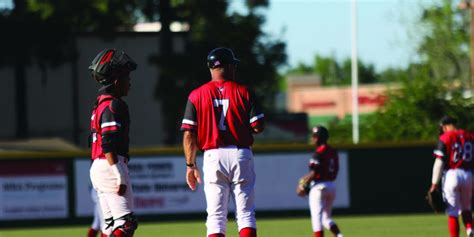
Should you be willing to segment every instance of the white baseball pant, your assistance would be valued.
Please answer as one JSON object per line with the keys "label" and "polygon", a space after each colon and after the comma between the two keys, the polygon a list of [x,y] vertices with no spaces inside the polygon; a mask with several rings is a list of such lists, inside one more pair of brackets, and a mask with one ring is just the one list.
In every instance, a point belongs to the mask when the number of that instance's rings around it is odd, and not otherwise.
{"label": "white baseball pant", "polygon": [[[98,194],[100,206],[102,210],[103,218],[107,219],[112,217],[116,219],[132,212],[133,206],[133,197],[130,179],[128,174],[129,172],[125,157],[119,156],[117,165],[120,165],[126,174],[125,177],[125,183],[127,187],[126,193],[122,196],[117,194],[118,188],[117,179],[106,159],[95,159],[90,169],[90,175],[92,183]],[[103,233],[110,235],[112,230],[124,224],[126,220],[114,220],[114,226],[107,229],[108,230],[103,229]]]}
{"label": "white baseball pant", "polygon": [[207,219],[206,223],[208,235],[218,233],[226,234],[226,230],[228,209],[228,203],[231,197],[236,205],[236,220],[239,232],[244,228],[256,228],[254,196],[255,176],[252,150],[245,148],[237,148],[235,145],[221,148],[208,150],[204,152],[203,166],[204,182],[204,189],[207,205]]}
{"label": "white baseball pant", "polygon": [[471,211],[472,187],[472,172],[462,169],[449,169],[445,174],[443,182],[443,193],[445,200],[446,198],[447,206],[446,211],[449,216],[458,217],[461,211]]}
{"label": "white baseball pant", "polygon": [[332,219],[331,220],[333,202],[334,202],[336,195],[336,190],[334,182],[330,181],[326,181],[324,182],[319,182],[312,185],[309,195],[309,202],[311,217],[313,232],[323,231],[323,227],[329,229],[334,223]]}

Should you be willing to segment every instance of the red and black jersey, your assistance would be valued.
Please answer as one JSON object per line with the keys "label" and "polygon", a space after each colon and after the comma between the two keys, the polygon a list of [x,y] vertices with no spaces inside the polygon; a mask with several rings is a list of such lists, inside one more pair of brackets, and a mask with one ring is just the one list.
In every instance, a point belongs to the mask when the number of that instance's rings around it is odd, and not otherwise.
{"label": "red and black jersey", "polygon": [[232,145],[243,147],[250,147],[253,143],[252,128],[263,122],[264,115],[254,95],[244,86],[232,81],[210,81],[190,93],[182,122],[181,130],[191,130],[197,132],[199,149],[206,150]]}
{"label": "red and black jersey", "polygon": [[316,174],[314,181],[333,181],[336,179],[339,169],[339,160],[337,152],[335,149],[326,144],[318,146],[315,151],[312,158],[309,163],[309,168],[314,171]]}
{"label": "red and black jersey", "polygon": [[121,99],[108,94],[103,94],[98,97],[92,112],[91,123],[92,149],[92,159],[105,158],[105,153],[113,152],[124,157],[129,157],[128,153],[129,151],[129,134],[130,118],[127,104]]}
{"label": "red and black jersey", "polygon": [[455,169],[459,168],[466,169],[471,169],[473,164],[474,140],[474,134],[461,129],[446,132],[440,135],[438,145],[436,150],[434,150],[434,156],[443,160],[445,169]]}

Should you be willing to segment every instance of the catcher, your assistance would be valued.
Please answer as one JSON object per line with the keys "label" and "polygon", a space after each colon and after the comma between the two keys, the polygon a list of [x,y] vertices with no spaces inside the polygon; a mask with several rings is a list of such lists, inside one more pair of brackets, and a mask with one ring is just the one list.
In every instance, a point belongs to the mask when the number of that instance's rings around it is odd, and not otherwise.
{"label": "catcher", "polygon": [[133,193],[128,172],[129,152],[129,138],[130,116],[127,104],[121,98],[127,96],[130,88],[130,73],[136,69],[137,65],[125,52],[112,49],[105,49],[96,56],[89,67],[93,78],[102,85],[93,108],[91,119],[92,164],[90,170],[90,176],[93,186],[97,191],[100,205],[106,227],[101,231],[109,237],[132,237],[138,225],[137,219],[133,213]]}
{"label": "catcher", "polygon": [[337,225],[331,218],[332,206],[335,199],[336,189],[334,180],[336,179],[338,173],[339,167],[338,155],[336,150],[328,145],[327,141],[329,137],[329,132],[324,126],[317,126],[312,129],[312,140],[316,147],[315,152],[309,163],[309,173],[302,177],[299,182],[296,191],[299,196],[303,197],[309,194],[309,204],[310,208],[313,232],[315,237],[323,237],[324,235],[323,227],[329,230],[337,237],[343,237]]}

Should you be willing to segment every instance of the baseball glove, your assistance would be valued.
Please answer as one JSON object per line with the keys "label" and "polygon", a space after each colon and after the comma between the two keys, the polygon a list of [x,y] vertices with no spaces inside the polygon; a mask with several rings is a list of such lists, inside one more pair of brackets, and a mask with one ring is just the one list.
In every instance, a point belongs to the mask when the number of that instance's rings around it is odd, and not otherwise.
{"label": "baseball glove", "polygon": [[429,205],[435,213],[443,212],[445,209],[446,205],[443,199],[442,195],[440,191],[437,190],[433,192],[428,191],[426,197],[425,197]]}
{"label": "baseball glove", "polygon": [[310,186],[309,181],[308,183],[304,177],[299,180],[296,191],[297,195],[302,197],[308,195],[310,190]]}

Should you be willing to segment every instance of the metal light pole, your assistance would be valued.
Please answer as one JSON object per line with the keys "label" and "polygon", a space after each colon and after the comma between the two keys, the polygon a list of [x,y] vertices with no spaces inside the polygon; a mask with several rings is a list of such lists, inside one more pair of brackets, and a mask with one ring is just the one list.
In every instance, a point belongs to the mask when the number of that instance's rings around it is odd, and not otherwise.
{"label": "metal light pole", "polygon": [[358,100],[358,73],[357,50],[357,7],[356,0],[352,0],[351,13],[352,17],[351,21],[352,25],[351,46],[352,50],[351,57],[351,72],[352,94],[352,116],[353,138],[353,143],[358,145],[359,141],[359,113],[358,109],[359,105]]}
{"label": "metal light pole", "polygon": [[470,11],[470,34],[471,58],[470,57],[471,62],[470,66],[471,70],[471,89],[473,89],[474,87],[474,20],[474,0],[468,1],[470,0],[464,0],[459,3],[458,7],[461,9],[469,9]]}

